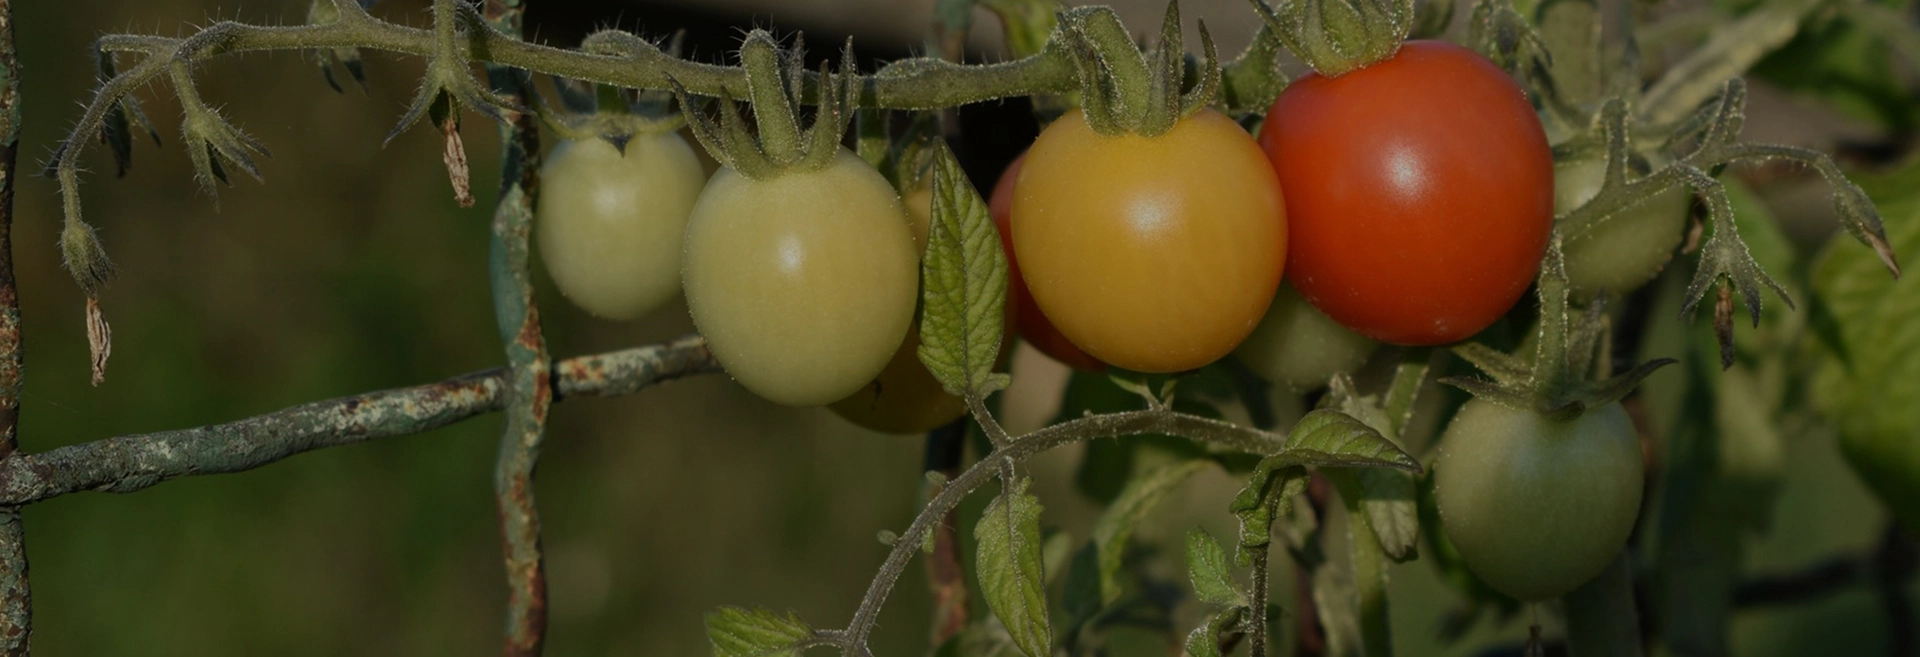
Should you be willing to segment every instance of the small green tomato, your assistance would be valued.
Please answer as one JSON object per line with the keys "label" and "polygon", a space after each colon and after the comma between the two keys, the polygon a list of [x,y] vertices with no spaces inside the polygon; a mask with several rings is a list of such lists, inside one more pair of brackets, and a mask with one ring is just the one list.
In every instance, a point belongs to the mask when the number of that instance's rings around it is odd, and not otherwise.
{"label": "small green tomato", "polygon": [[[1676,185],[1660,192],[1606,219],[1564,245],[1565,266],[1570,286],[1579,293],[1590,294],[1604,291],[1615,295],[1625,295],[1644,285],[1658,275],[1683,239],[1691,201],[1685,185]],[[1606,159],[1600,158],[1555,164],[1555,214],[1559,215],[1580,207],[1598,194],[1605,175]]]}
{"label": "small green tomato", "polygon": [[712,178],[693,210],[686,234],[683,276],[690,314],[721,365],[747,389],[774,402],[795,406],[824,405],[850,396],[878,376],[901,344],[913,319],[919,277],[916,249],[899,196],[879,172],[843,148],[834,159],[818,169],[789,171],[759,181],[726,168]]}
{"label": "small green tomato", "polygon": [[1474,399],[1460,409],[1443,435],[1434,469],[1436,501],[1445,533],[1469,568],[1491,587],[1522,601],[1541,601],[1561,595],[1597,576],[1622,549],[1638,517],[1643,485],[1643,462],[1636,433],[1624,408],[1615,401],[1568,421],[1552,420],[1538,413]]}
{"label": "small green tomato", "polygon": [[541,187],[536,207],[535,229],[543,263],[564,296],[593,315],[616,320],[632,319],[659,308],[679,293],[683,236],[689,216],[706,180],[699,161],[685,140],[675,133],[637,134],[627,142],[624,154],[609,142],[600,138],[562,142],[552,150],[541,170]]}
{"label": "small green tomato", "polygon": [[1350,373],[1359,368],[1376,349],[1379,343],[1344,327],[1307,302],[1291,284],[1283,281],[1267,311],[1251,334],[1233,353],[1252,371],[1267,380],[1297,392],[1325,386],[1334,374]]}

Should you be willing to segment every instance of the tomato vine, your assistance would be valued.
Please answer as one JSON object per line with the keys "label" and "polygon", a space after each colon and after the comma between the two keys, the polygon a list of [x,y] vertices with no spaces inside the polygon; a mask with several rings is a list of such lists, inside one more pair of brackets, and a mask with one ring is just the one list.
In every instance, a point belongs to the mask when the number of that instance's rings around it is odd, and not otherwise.
{"label": "tomato vine", "polygon": [[[97,303],[116,270],[81,209],[80,158],[99,137],[124,173],[137,130],[157,135],[133,93],[155,82],[172,86],[183,107],[182,136],[199,185],[211,195],[238,170],[258,179],[265,148],[198,95],[196,69],[215,56],[266,51],[317,51],[333,88],[335,66],[364,81],[363,48],[425,57],[422,85],[387,139],[426,121],[442,132],[450,183],[463,206],[473,202],[460,125],[469,114],[497,121],[510,151],[493,226],[495,308],[510,367],[484,380],[509,413],[496,479],[511,580],[509,651],[539,653],[546,613],[532,481],[549,404],[566,393],[567,363],[548,356],[532,293],[527,256],[539,189],[539,121],[575,143],[553,156],[556,172],[591,147],[603,157],[634,157],[632,139],[675,127],[680,119],[625,116],[630,106],[577,117],[551,108],[529,82],[536,72],[611,98],[670,91],[694,136],[722,166],[686,219],[684,283],[701,341],[679,375],[723,367],[748,388],[774,401],[810,406],[851,399],[891,361],[937,381],[953,416],[962,402],[985,443],[977,461],[931,480],[928,503],[898,535],[846,627],[818,630],[795,616],[730,606],[708,617],[716,655],[796,654],[815,646],[865,656],[882,607],[916,551],[928,550],[961,501],[994,481],[1001,489],[975,527],[984,599],[1000,622],[993,637],[1035,657],[1054,652],[1039,504],[1020,468],[1032,456],[1070,444],[1145,433],[1175,440],[1174,464],[1133,478],[1116,496],[1107,529],[1071,565],[1069,646],[1123,595],[1115,584],[1131,525],[1166,489],[1215,464],[1248,481],[1229,508],[1241,526],[1226,550],[1203,532],[1187,538],[1189,577],[1212,615],[1186,638],[1189,653],[1215,655],[1244,640],[1258,657],[1269,652],[1269,551],[1277,533],[1311,585],[1335,651],[1390,654],[1385,584],[1388,563],[1417,557],[1424,496],[1436,502],[1466,579],[1527,602],[1567,595],[1571,641],[1606,646],[1633,576],[1621,552],[1639,515],[1643,463],[1622,401],[1668,359],[1615,370],[1606,296],[1570,292],[1563,249],[1639,204],[1685,187],[1706,207],[1696,268],[1677,300],[1685,317],[1713,293],[1722,368],[1736,365],[1731,309],[1736,294],[1759,327],[1764,290],[1795,304],[1744,239],[1720,171],[1732,164],[1786,159],[1823,176],[1841,224],[1897,278],[1901,269],[1874,200],[1825,152],[1745,141],[1746,83],[1738,76],[1821,6],[1864,0],[1783,0],[1753,12],[1653,81],[1642,81],[1632,38],[1602,44],[1597,7],[1544,1],[1531,18],[1505,0],[1473,1],[1466,48],[1405,41],[1444,30],[1453,6],[1398,0],[1250,0],[1263,24],[1244,53],[1223,63],[1203,23],[1198,55],[1186,53],[1178,5],[1170,3],[1154,47],[1143,49],[1109,7],[1058,8],[1046,0],[976,0],[1005,21],[1017,59],[980,65],[911,57],[862,74],[848,43],[837,67],[803,70],[801,48],[754,29],[740,43],[738,67],[694,61],[631,32],[599,31],[571,50],[523,41],[516,4],[433,0],[432,27],[418,30],[375,18],[359,0],[314,0],[307,25],[267,26],[220,21],[184,38],[113,34],[96,42],[101,84],[45,168],[59,183],[65,212],[60,241],[68,270],[87,297],[97,383],[111,342]],[[1310,260],[1350,247],[1402,264],[1432,236],[1407,227],[1405,207],[1353,235],[1319,236],[1298,290],[1345,328],[1392,344],[1443,345],[1487,375],[1444,379],[1477,398],[1455,412],[1429,477],[1412,422],[1430,371],[1427,353],[1336,335],[1353,353],[1282,385],[1327,390],[1284,431],[1234,424],[1184,389],[1254,332],[1277,293],[1291,219],[1351,224],[1353,199],[1324,201],[1311,174],[1422,99],[1363,98],[1333,118],[1380,111],[1348,136],[1302,120],[1289,97],[1378,74],[1441,50],[1503,86],[1509,123],[1525,129],[1526,152],[1500,159],[1517,170],[1451,204],[1486,215],[1490,194],[1526,194],[1520,217],[1437,259],[1458,269],[1493,237],[1515,237],[1499,276],[1461,275],[1487,299],[1425,295],[1448,311],[1476,305],[1459,324],[1323,287],[1332,276]],[[1011,251],[1025,245],[1020,261],[1042,320],[1057,324],[1072,345],[1119,368],[1186,373],[1166,379],[1114,373],[1131,405],[1017,433],[1000,424],[987,400],[1011,383],[1003,369]],[[1063,108],[1009,188],[1012,219],[1000,225],[941,140],[910,158],[887,146],[883,110],[939,110],[1013,96],[1034,96],[1043,115]],[[1123,267],[1094,270],[1072,241],[1181,217],[1178,211],[1096,189],[1052,184],[1091,159],[1112,165],[1142,147],[1186,140],[1198,125],[1234,145],[1148,154],[1135,168],[1102,170],[1159,202],[1232,178],[1206,168],[1229,165],[1253,200],[1199,213],[1214,223],[1248,206],[1247,229],[1190,248],[1163,233],[1143,237]],[[1576,497],[1607,522],[1579,553],[1513,570],[1523,556],[1564,548],[1538,531],[1567,529],[1522,507]],[[1596,190],[1552,215],[1551,160],[1605,162]],[[1505,467],[1514,454],[1574,468],[1588,443],[1605,443],[1606,482]],[[1104,332],[1131,320],[1210,332],[1205,340],[1154,333],[1117,348]],[[629,315],[659,304],[670,280],[643,296],[582,304],[604,315]],[[942,44],[963,44],[971,1],[942,2]],[[1502,320],[1533,337],[1504,351],[1469,339]],[[930,194],[924,227],[907,229],[901,191]],[[1301,504],[1315,476],[1332,482],[1344,505]],[[1413,328],[1371,326],[1334,299],[1393,315]],[[1232,367],[1264,372],[1278,349],[1255,344]],[[1280,62],[1290,53],[1317,71],[1292,88]],[[1353,380],[1369,358],[1392,371],[1385,387]],[[1182,273],[1149,257],[1169,255],[1220,269]],[[886,262],[809,277],[808,263]],[[1104,293],[1116,304],[1089,314],[1065,306]],[[1391,266],[1374,263],[1341,273],[1354,280],[1376,280]],[[1416,271],[1382,288],[1400,294],[1434,273]],[[1442,217],[1430,234],[1461,233],[1468,218]],[[1260,122],[1272,169],[1243,128]],[[1512,307],[1533,279],[1539,312]],[[1248,411],[1266,402],[1262,388],[1237,389]],[[1226,302],[1193,290],[1243,283]],[[843,146],[850,123],[863,112],[857,152]],[[1348,535],[1329,538],[1320,521],[1342,517]],[[865,285],[881,301],[826,294]],[[1231,580],[1226,554],[1252,577],[1244,587]],[[1284,152],[1316,135],[1315,158]],[[14,504],[63,492],[28,486]],[[1229,313],[1188,313],[1200,301],[1231,307]],[[572,297],[607,294],[563,280]],[[1354,194],[1378,196],[1392,184],[1375,181]],[[1518,540],[1497,526],[1532,522]],[[787,321],[805,309],[820,322]],[[1171,342],[1189,353],[1155,353]],[[1460,87],[1458,71],[1437,86]]]}

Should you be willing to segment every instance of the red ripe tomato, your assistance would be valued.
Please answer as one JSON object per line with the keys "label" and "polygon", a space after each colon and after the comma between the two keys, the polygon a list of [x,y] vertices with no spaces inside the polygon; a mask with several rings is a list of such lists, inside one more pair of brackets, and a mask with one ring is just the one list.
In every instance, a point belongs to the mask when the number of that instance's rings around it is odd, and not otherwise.
{"label": "red ripe tomato", "polygon": [[1341,324],[1377,340],[1404,345],[1444,344],[1466,339],[1501,317],[1529,287],[1543,255],[1553,217],[1554,171],[1549,145],[1535,111],[1517,85],[1495,65],[1470,50],[1442,41],[1411,41],[1392,58],[1332,79],[1311,73],[1291,83],[1274,102],[1259,136],[1285,190],[1290,234],[1288,277],[1305,298]]}
{"label": "red ripe tomato", "polygon": [[1008,166],[993,188],[988,203],[990,213],[997,225],[999,236],[1008,259],[1008,273],[1009,287],[1006,307],[1019,335],[1038,350],[1057,361],[1079,370],[1096,371],[1105,370],[1106,364],[1079,349],[1053,326],[1035,303],[1021,275],[1018,263],[1014,257],[1010,222],[1014,186],[1025,159],[1024,153]]}

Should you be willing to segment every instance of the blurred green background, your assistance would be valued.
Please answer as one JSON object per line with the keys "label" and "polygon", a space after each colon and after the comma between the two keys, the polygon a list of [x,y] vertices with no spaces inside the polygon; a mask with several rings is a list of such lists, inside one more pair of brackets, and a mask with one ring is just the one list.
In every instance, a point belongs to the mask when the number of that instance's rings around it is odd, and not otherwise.
{"label": "blurred green background", "polygon": [[[179,109],[166,88],[141,95],[168,144],[138,143],[132,173],[115,180],[104,152],[89,152],[84,207],[122,272],[102,301],[117,338],[105,385],[89,387],[80,294],[59,265],[57,190],[45,177],[19,180],[16,248],[28,354],[21,443],[32,452],[115,435],[219,423],[312,400],[436,380],[501,363],[486,284],[487,211],[454,207],[439,157],[438,135],[419,129],[380,145],[414,87],[420,60],[368,53],[369,92],[332,93],[308,59],[287,53],[223,58],[200,67],[202,93],[273,150],[264,185],[241,179],[215,200],[198,193],[176,140]],[[136,495],[74,494],[26,510],[38,650],[47,655],[467,655],[497,652],[505,597],[490,480],[501,420],[492,415],[432,433],[310,453],[247,473],[172,481]],[[869,434],[820,409],[785,409],[757,399],[720,376],[704,376],[617,399],[571,401],[555,407],[537,484],[551,581],[550,655],[705,655],[701,614],[721,604],[765,604],[831,627],[848,619],[885,551],[875,532],[903,528],[918,506],[922,440]],[[90,41],[107,32],[179,34],[213,18],[292,23],[307,10],[299,0],[67,0],[15,3],[26,114],[22,164],[36,165],[63,134],[94,81]],[[811,43],[832,44],[851,31],[867,56],[898,57],[917,47],[930,2],[750,2],[671,5],[533,0],[528,31],[555,45],[571,45],[587,29],[609,23],[657,36],[683,25],[696,29],[694,55],[714,59],[743,26],[807,29]],[[1874,544],[1883,517],[1836,457],[1828,434],[1815,430],[1788,435],[1790,475],[1772,533],[1750,551],[1750,571],[1782,570]],[[1883,628],[1864,588],[1793,610],[1741,614],[1738,654],[1804,654],[1838,640],[1870,650]],[[626,325],[594,320],[561,301],[541,274],[542,314],[552,352],[562,357],[660,341],[691,330],[682,305]],[[1419,561],[1394,570],[1395,631],[1405,654],[1433,654],[1435,627],[1456,600]],[[1238,484],[1217,471],[1186,488],[1141,533],[1143,540],[1172,539],[1197,521],[1225,536],[1225,504]],[[1032,463],[1049,524],[1084,538],[1099,508],[1072,489],[1073,448]],[[904,578],[882,618],[879,654],[918,654],[925,644],[928,597],[917,567]],[[1006,420],[1018,429],[1048,417],[1064,373],[1028,352],[1020,354]],[[985,123],[969,164],[978,181],[1011,156],[1033,126]],[[1754,109],[1753,131],[1837,124],[1825,136],[1859,128],[1790,99]],[[1788,232],[1810,243],[1832,230],[1829,214],[1794,196],[1798,177],[1767,188],[1785,217],[1810,216]],[[1252,26],[1238,0],[1188,3],[1232,53]],[[490,206],[498,147],[490,126],[474,120],[467,133],[481,209]],[[1524,638],[1524,620],[1481,629],[1455,653]],[[375,11],[390,20],[425,25],[425,2],[390,0]],[[1131,24],[1150,25],[1162,3],[1119,2]],[[974,112],[990,118],[1023,115],[1020,106],[999,103]],[[1141,644],[1141,654],[1167,654],[1167,645]]]}

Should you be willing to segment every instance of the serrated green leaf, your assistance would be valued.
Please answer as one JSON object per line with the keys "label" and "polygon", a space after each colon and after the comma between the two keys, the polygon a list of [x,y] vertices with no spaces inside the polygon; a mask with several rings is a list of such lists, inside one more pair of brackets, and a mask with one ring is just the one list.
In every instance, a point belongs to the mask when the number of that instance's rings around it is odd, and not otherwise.
{"label": "serrated green leaf", "polygon": [[1246,597],[1231,582],[1224,551],[1216,541],[1203,529],[1195,527],[1186,535],[1186,549],[1188,572],[1197,598],[1206,603],[1225,606],[1246,605]]}
{"label": "serrated green leaf", "polygon": [[1121,595],[1119,576],[1128,540],[1140,521],[1171,491],[1205,466],[1207,461],[1189,460],[1167,464],[1133,477],[1114,502],[1098,519],[1093,530],[1093,541],[1098,554],[1100,599],[1103,606],[1112,605]]}
{"label": "serrated green leaf", "polygon": [[1289,434],[1287,443],[1280,453],[1269,457],[1290,465],[1352,467],[1389,467],[1417,473],[1422,469],[1419,462],[1372,427],[1348,414],[1336,411],[1321,409],[1309,413],[1298,422]]}
{"label": "serrated green leaf", "polygon": [[1285,514],[1292,498],[1305,490],[1307,479],[1306,472],[1302,466],[1282,464],[1278,459],[1268,458],[1257,464],[1246,485],[1235,498],[1229,508],[1239,522],[1235,562],[1242,566],[1250,565],[1255,552],[1266,549],[1271,540],[1271,528],[1276,519]]}
{"label": "serrated green leaf", "polygon": [[[1812,274],[1812,289],[1831,313],[1848,360],[1834,359],[1823,365],[1812,387],[1815,405],[1835,424],[1843,456],[1892,513],[1911,526],[1920,526],[1920,506],[1911,502],[1920,498],[1920,406],[1912,402],[1920,397],[1920,323],[1911,319],[1920,315],[1920,277],[1889,278],[1872,252],[1842,235],[1835,237]],[[1920,196],[1909,191],[1900,198],[1878,199],[1887,212],[1888,239],[1897,252],[1912,253],[1920,249]]]}
{"label": "serrated green leaf", "polygon": [[782,616],[764,608],[746,608],[727,606],[706,615],[706,627],[714,657],[798,657],[802,652],[800,644],[812,637],[812,630],[792,612]]}
{"label": "serrated green leaf", "polygon": [[[1327,655],[1349,657],[1363,654],[1362,625],[1359,617],[1360,593],[1356,585],[1350,539],[1354,538],[1350,526],[1337,531],[1322,532],[1321,536],[1328,559],[1311,572],[1313,602],[1327,642]],[[1345,510],[1335,506],[1331,515],[1344,516]]]}
{"label": "serrated green leaf", "polygon": [[1009,376],[993,372],[1003,334],[1007,263],[994,224],[981,197],[969,182],[949,148],[943,142],[936,144],[933,160],[934,194],[926,254],[923,260],[924,299],[919,357],[948,393],[958,396],[982,398],[1008,385]]}
{"label": "serrated green leaf", "polygon": [[[1270,540],[1271,526],[1285,501],[1305,488],[1305,466],[1366,467],[1388,467],[1419,473],[1421,467],[1415,459],[1367,424],[1343,412],[1323,409],[1311,412],[1296,424],[1282,452],[1261,459],[1245,486],[1231,504],[1230,509],[1240,521],[1239,551],[1235,562],[1245,565],[1249,562],[1251,549],[1264,549]],[[1413,535],[1417,536],[1417,508],[1415,512]]]}
{"label": "serrated green leaf", "polygon": [[1194,629],[1187,637],[1184,645],[1187,657],[1221,657],[1222,653],[1218,640],[1221,634],[1241,624],[1247,610],[1245,607],[1238,606],[1211,614],[1206,623]]}
{"label": "serrated green leaf", "polygon": [[1052,634],[1045,595],[1039,524],[1041,506],[1036,497],[1028,493],[1030,479],[1022,478],[1014,482],[988,505],[974,531],[977,544],[978,577],[983,596],[989,608],[1007,629],[1015,644],[1029,657],[1045,657],[1051,654]]}
{"label": "serrated green leaf", "polygon": [[1420,532],[1415,481],[1409,473],[1377,469],[1365,469],[1357,473],[1358,484],[1361,506],[1369,521],[1373,535],[1386,555],[1396,562],[1404,562],[1416,558]]}

